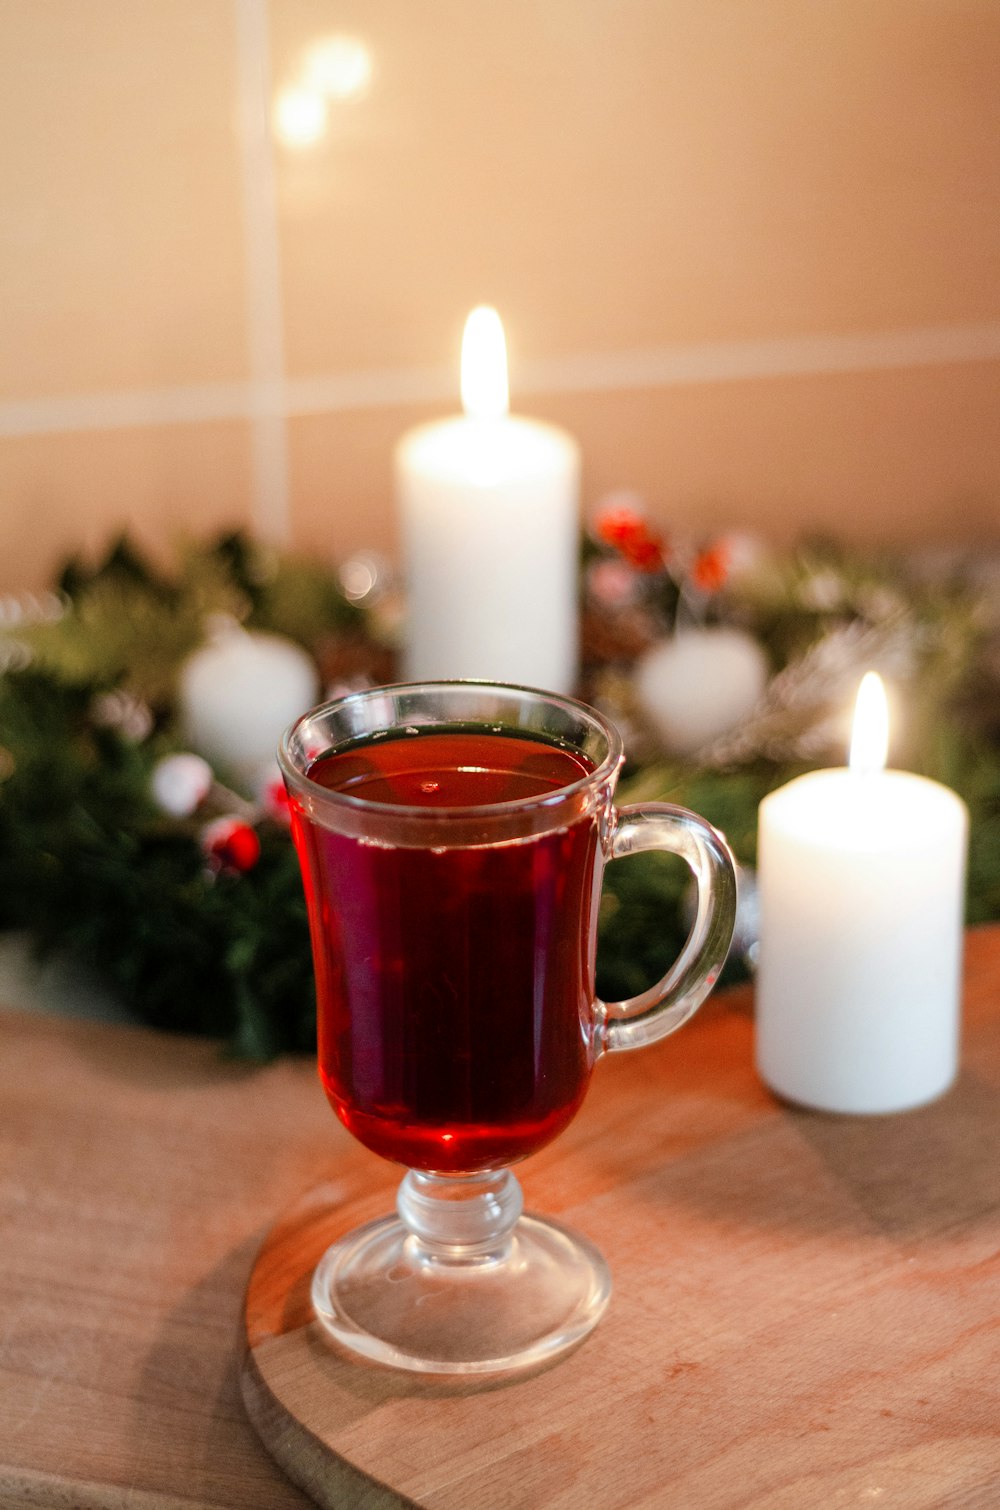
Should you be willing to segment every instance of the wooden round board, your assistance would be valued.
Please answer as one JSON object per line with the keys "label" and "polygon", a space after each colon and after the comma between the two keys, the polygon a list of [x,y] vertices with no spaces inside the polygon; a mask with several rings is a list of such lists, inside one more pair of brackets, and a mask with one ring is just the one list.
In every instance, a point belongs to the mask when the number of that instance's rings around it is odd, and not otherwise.
{"label": "wooden round board", "polygon": [[833,1117],[780,1106],[754,1075],[749,992],[724,992],[667,1043],[602,1062],[581,1113],[560,1140],[518,1170],[529,1207],[582,1230],[608,1259],[615,1285],[608,1313],[580,1347],[545,1369],[504,1382],[473,1384],[393,1371],[343,1356],[310,1317],[311,1272],[329,1242],[392,1208],[399,1171],[352,1154],[335,1172],[339,1180],[299,1202],[268,1235],[253,1270],[246,1298],[243,1395],[251,1421],[274,1458],[315,1502],[332,1510],[587,1510],[638,1510],[852,1504],[875,1500],[916,1510],[945,1503],[1000,1504],[1000,1467],[993,1379],[1000,1249],[1000,1168],[995,1139],[1000,1092],[1000,948],[974,933],[969,938],[963,1075],[957,1087],[935,1105],[892,1118]]}

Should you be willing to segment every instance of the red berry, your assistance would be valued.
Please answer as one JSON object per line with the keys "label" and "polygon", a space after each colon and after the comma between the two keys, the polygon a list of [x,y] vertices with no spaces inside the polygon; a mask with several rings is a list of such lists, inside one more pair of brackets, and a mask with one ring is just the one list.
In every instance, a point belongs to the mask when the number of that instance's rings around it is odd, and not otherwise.
{"label": "red berry", "polygon": [[260,842],[255,829],[241,819],[234,817],[222,817],[208,825],[201,835],[202,847],[213,869],[243,873],[253,868],[260,856]]}
{"label": "red berry", "polygon": [[729,552],[724,543],[720,542],[701,551],[695,559],[691,573],[692,582],[701,592],[710,593],[720,590],[725,584],[729,570]]}
{"label": "red berry", "polygon": [[651,573],[663,570],[667,560],[667,549],[662,537],[651,529],[641,514],[626,504],[607,507],[598,517],[595,524],[595,531],[599,539],[619,551],[628,563],[641,572]]}

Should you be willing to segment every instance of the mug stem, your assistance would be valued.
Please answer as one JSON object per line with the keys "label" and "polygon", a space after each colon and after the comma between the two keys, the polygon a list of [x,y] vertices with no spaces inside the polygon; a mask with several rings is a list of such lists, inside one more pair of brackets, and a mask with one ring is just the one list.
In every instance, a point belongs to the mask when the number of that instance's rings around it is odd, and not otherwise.
{"label": "mug stem", "polygon": [[431,1374],[492,1375],[537,1366],[573,1347],[594,1327],[609,1301],[610,1277],[605,1262],[588,1241],[559,1223],[521,1212],[521,1191],[515,1176],[506,1168],[491,1174],[444,1176],[409,1170],[399,1187],[398,1217],[386,1217],[349,1232],[325,1252],[313,1275],[311,1295],[316,1320],[333,1339],[353,1353],[390,1366]]}
{"label": "mug stem", "polygon": [[421,1262],[443,1265],[462,1265],[502,1261],[509,1255],[512,1233],[524,1207],[520,1184],[509,1169],[479,1174],[451,1176],[410,1170],[402,1180],[397,1195],[397,1211],[412,1240],[411,1246]]}

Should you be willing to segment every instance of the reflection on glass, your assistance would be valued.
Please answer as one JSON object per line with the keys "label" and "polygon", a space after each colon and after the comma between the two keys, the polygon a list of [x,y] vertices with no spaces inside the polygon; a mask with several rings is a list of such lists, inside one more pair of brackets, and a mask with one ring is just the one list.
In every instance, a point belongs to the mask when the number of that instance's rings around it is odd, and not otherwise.
{"label": "reflection on glass", "polygon": [[350,601],[358,603],[371,598],[380,596],[387,576],[387,567],[383,559],[376,552],[362,551],[355,554],[342,564],[339,570],[339,579],[345,595]]}
{"label": "reflection on glass", "polygon": [[372,78],[372,61],[369,49],[360,39],[345,35],[332,35],[318,41],[309,48],[305,56],[303,79],[308,86],[330,99],[343,100],[358,98],[367,90]]}
{"label": "reflection on glass", "polygon": [[361,98],[368,91],[373,71],[371,53],[365,43],[354,37],[337,34],[318,39],[305,50],[297,76],[276,96],[273,115],[275,136],[286,146],[300,149],[315,145],[327,133],[330,101],[340,104]]}
{"label": "reflection on glass", "polygon": [[275,100],[273,121],[275,133],[279,140],[287,146],[301,148],[311,146],[321,139],[326,131],[328,112],[326,99],[315,90],[300,86],[283,88]]}

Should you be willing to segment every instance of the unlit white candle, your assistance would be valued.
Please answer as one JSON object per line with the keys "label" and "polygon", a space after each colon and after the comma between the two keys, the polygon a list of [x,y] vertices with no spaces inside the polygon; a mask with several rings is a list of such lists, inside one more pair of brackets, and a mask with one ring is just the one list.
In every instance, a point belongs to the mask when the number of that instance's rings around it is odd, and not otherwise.
{"label": "unlit white candle", "polygon": [[958,1069],[964,880],[968,813],[957,795],[938,783],[901,771],[859,768],[825,770],[804,775],[768,796],[760,807],[758,857],[760,936],[756,997],[756,1052],[759,1074],[779,1095],[803,1105],[842,1113],[883,1113],[903,1110],[935,1099],[951,1085]]}
{"label": "unlit white candle", "polygon": [[193,653],[182,669],[179,686],[181,722],[195,750],[249,789],[260,771],[274,764],[277,742],[287,725],[314,703],[318,694],[318,673],[311,658],[302,647],[284,637],[263,632],[247,632],[234,624],[221,624],[208,642]]}
{"label": "unlit white candle", "polygon": [[580,457],[576,441],[559,427],[506,413],[506,370],[502,331],[494,312],[476,311],[470,318],[463,353],[463,398],[466,414],[414,428],[401,439],[396,452],[396,476],[408,605],[405,668],[409,679],[468,677],[523,683],[567,693],[576,681],[578,631],[577,598]]}

